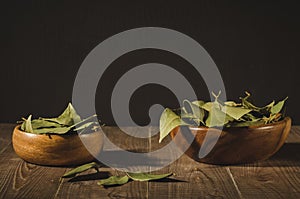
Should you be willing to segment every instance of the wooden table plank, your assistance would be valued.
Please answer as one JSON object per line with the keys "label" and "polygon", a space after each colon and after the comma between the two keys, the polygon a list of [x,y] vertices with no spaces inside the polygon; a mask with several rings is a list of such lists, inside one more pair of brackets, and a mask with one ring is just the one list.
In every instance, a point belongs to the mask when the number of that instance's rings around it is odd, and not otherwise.
{"label": "wooden table plank", "polygon": [[[109,175],[116,174],[121,175],[122,173],[106,167],[101,169],[101,173],[95,174],[94,171],[89,171],[78,177],[70,181],[67,178],[60,182],[59,178],[66,170],[66,168],[38,166],[26,163],[16,156],[12,148],[11,141],[11,134],[15,124],[0,124],[0,198],[262,198],[300,198],[300,126],[294,126],[287,140],[287,142],[278,153],[268,160],[252,164],[232,166],[221,166],[209,165],[196,162],[184,155],[172,164],[156,172],[159,173],[172,172],[176,175],[167,180],[149,182],[131,182],[125,185],[121,186],[106,188],[97,185],[97,180],[108,177]],[[152,137],[150,140],[134,138],[123,133],[114,127],[106,127],[108,137],[115,143],[122,148],[131,151],[141,151],[146,152],[156,150],[163,146],[158,144],[157,136]],[[139,133],[141,129],[134,129],[127,127],[128,131]],[[150,128],[149,134],[158,129]],[[107,148],[106,151],[111,152],[111,148]]]}
{"label": "wooden table plank", "polygon": [[[181,157],[170,165],[155,173],[166,173],[170,172],[175,174],[171,179],[167,180],[163,180],[160,182],[155,181],[153,182],[149,181],[149,198],[239,198],[239,194],[236,189],[227,172],[225,167],[218,166],[205,164],[197,162],[185,155],[182,155]],[[152,137],[151,142],[151,150],[155,150],[160,148],[165,144],[171,140],[166,138],[162,144],[157,143],[159,138],[158,135]],[[152,131],[158,131],[158,128],[152,128]],[[172,154],[170,150],[170,157]]]}
{"label": "wooden table plank", "polygon": [[149,198],[239,198],[239,194],[236,189],[227,172],[226,167],[222,167],[202,164],[194,161],[185,155],[171,165],[158,172],[175,172],[174,181],[170,180],[162,180],[162,182],[149,182]]}
{"label": "wooden table plank", "polygon": [[147,182],[131,182],[127,184],[120,186],[105,188],[102,186],[97,185],[97,181],[101,179],[106,178],[110,175],[118,174],[116,175],[123,175],[119,172],[116,172],[110,169],[101,169],[100,173],[96,174],[92,171],[85,172],[86,177],[81,175],[81,176],[77,178],[80,181],[74,180],[76,181],[64,179],[63,183],[58,191],[58,193],[55,198],[113,198],[147,198]]}
{"label": "wooden table plank", "polygon": [[39,166],[27,163],[22,160],[15,154],[11,145],[1,154],[0,173],[0,198],[53,198],[57,191],[59,184],[59,180],[61,175],[65,172],[65,168]]}
{"label": "wooden table plank", "polygon": [[[105,188],[102,186],[97,185],[97,181],[108,177],[111,175],[125,175],[125,174],[106,167],[107,168],[100,168],[100,173],[96,174],[92,171],[85,172],[83,176],[78,177],[84,181],[80,180],[75,182],[70,181],[65,178],[57,194],[56,198],[147,198],[148,194],[148,182],[131,182],[127,184],[121,186]],[[149,144],[148,139],[137,139],[132,136],[128,135],[119,129],[115,127],[107,127],[103,128],[106,135],[111,141],[119,147],[125,150],[134,151],[138,151],[147,152],[149,148]],[[138,134],[142,131],[150,131],[147,129],[140,129],[129,127],[124,127],[124,130],[130,132],[134,135]],[[112,148],[104,148],[104,152],[109,153],[113,153]],[[87,179],[94,179],[92,180],[85,180]]]}
{"label": "wooden table plank", "polygon": [[1,124],[0,127],[0,154],[4,152],[11,143],[12,134],[13,128],[17,125],[15,124]]}
{"label": "wooden table plank", "polygon": [[230,167],[230,171],[232,175],[243,198],[300,198],[300,189],[299,185],[300,181],[300,171],[299,167],[290,166],[278,167],[273,167],[270,163],[270,167],[266,167],[265,164],[261,167],[259,163],[250,165],[235,167]]}
{"label": "wooden table plank", "polygon": [[237,186],[240,191],[243,198],[300,198],[300,134],[299,127],[294,127],[288,139],[289,142],[284,145],[277,154],[276,154],[268,160],[246,165],[234,166],[229,167],[230,173],[231,171],[233,177],[236,182]]}
{"label": "wooden table plank", "polygon": [[293,126],[291,129],[291,131],[288,137],[287,138],[286,143],[300,143],[300,126]]}

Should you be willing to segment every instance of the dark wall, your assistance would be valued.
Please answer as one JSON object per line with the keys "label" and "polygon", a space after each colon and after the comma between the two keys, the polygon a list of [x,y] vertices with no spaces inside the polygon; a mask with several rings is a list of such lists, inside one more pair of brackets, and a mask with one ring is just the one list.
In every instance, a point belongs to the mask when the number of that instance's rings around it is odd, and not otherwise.
{"label": "dark wall", "polygon": [[[296,1],[196,1],[199,3],[166,1],[83,1],[79,3],[72,1],[23,1],[19,0],[1,4],[1,30],[0,109],[0,122],[14,122],[22,116],[26,116],[31,113],[35,116],[54,116],[60,113],[71,99],[73,83],[78,69],[88,53],[103,40],[115,34],[128,29],[147,26],[155,26],[173,29],[188,35],[196,40],[207,50],[218,66],[224,80],[228,98],[236,100],[247,90],[251,92],[259,105],[263,105],[274,99],[278,100],[288,96],[287,112],[293,119],[295,124],[300,124],[300,114],[298,110],[300,77],[299,75],[300,17],[299,7]],[[104,122],[108,124],[113,124],[109,106],[112,88],[119,77],[131,67],[140,64],[155,61],[166,64],[182,71],[189,78],[199,97],[207,99],[208,95],[207,90],[201,78],[193,75],[193,71],[186,61],[173,54],[156,50],[142,50],[124,55],[114,62],[99,84],[97,95],[97,110]],[[141,124],[146,123],[148,111],[147,107],[154,103],[160,103],[166,106],[176,107],[176,102],[171,92],[156,85],[149,85],[140,89],[134,94],[130,106],[133,117]]]}

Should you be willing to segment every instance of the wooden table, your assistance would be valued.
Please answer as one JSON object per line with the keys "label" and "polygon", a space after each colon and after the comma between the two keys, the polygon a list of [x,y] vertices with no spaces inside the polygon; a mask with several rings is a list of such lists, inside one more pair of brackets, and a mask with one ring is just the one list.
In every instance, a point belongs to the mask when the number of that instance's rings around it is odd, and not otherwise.
{"label": "wooden table", "polygon": [[[38,166],[25,162],[14,153],[11,142],[11,136],[14,124],[0,124],[0,198],[257,198],[300,198],[300,127],[294,126],[291,133],[282,149],[274,156],[268,160],[251,164],[232,166],[217,166],[204,164],[196,162],[184,155],[172,164],[159,171],[160,173],[169,172],[175,173],[176,175],[167,180],[147,182],[131,182],[122,186],[106,188],[97,185],[97,180],[106,177],[110,174],[121,173],[110,168],[101,168],[101,172],[95,175],[94,171],[88,171],[82,176],[78,177],[74,180],[64,179],[60,181],[60,177],[71,168]],[[140,147],[148,148],[158,142],[155,136],[144,143],[140,143]],[[124,146],[135,146],[129,136],[123,140]],[[114,127],[107,127],[111,133],[112,137],[120,131]]]}

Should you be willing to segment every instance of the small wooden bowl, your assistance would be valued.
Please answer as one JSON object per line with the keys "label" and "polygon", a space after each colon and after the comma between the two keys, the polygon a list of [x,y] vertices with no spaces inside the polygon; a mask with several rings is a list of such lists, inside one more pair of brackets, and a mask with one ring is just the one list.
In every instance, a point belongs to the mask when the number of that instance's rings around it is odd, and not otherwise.
{"label": "small wooden bowl", "polygon": [[[213,128],[201,127],[176,127],[170,134],[175,143],[181,148],[183,146],[187,146],[187,137],[195,136],[195,138],[189,148],[184,152],[190,157],[197,161],[212,164],[236,164],[249,163],[261,160],[264,160],[270,157],[278,151],[284,143],[291,129],[291,118],[287,117],[280,121],[275,123],[265,125],[245,127],[237,127],[225,128],[221,130]],[[205,146],[207,147],[201,150],[212,149],[206,156],[199,158],[199,154],[201,146]],[[204,140],[207,133],[210,133],[209,139]],[[213,147],[214,140],[217,140],[216,144]]]}
{"label": "small wooden bowl", "polygon": [[[26,161],[32,163],[41,165],[56,166],[60,166],[77,165],[93,161],[94,157],[90,154],[82,143],[80,138],[77,133],[63,135],[59,135],[51,134],[47,135],[43,134],[43,135],[28,133],[20,130],[20,124],[14,128],[12,139],[13,147],[17,155]],[[87,134],[83,135],[81,138],[86,139],[94,145],[93,154],[98,153],[102,150],[103,144],[103,139],[101,133],[94,132]]]}

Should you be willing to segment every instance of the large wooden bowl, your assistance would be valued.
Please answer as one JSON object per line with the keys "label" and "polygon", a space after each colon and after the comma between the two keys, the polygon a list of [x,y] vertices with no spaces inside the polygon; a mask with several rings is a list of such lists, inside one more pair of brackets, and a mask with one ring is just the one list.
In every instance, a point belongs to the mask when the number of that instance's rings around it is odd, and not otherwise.
{"label": "large wooden bowl", "polygon": [[[76,133],[63,135],[57,135],[53,134],[49,135],[41,135],[30,133],[24,132],[20,130],[20,126],[16,126],[13,132],[12,141],[14,149],[17,155],[26,161],[32,163],[41,165],[58,166],[77,165],[89,162],[94,160],[94,157],[90,154],[82,143],[81,139]],[[102,134],[94,132],[85,135],[81,135],[83,139],[87,139],[93,145],[93,149],[92,154],[95,154],[101,151],[103,146],[103,141]]]}
{"label": "large wooden bowl", "polygon": [[[184,148],[181,146],[187,146],[187,138],[193,136],[195,137],[190,147],[184,152],[190,157],[197,161],[212,164],[235,164],[248,163],[266,159],[270,157],[278,151],[284,143],[291,129],[291,119],[287,117],[276,123],[258,126],[226,128],[222,130],[204,127],[186,127],[175,128],[171,133],[171,137],[180,148]],[[206,146],[202,151],[212,149],[206,156],[199,158],[200,147]],[[209,139],[204,140],[207,133],[210,133]],[[214,140],[218,141],[213,146]]]}

